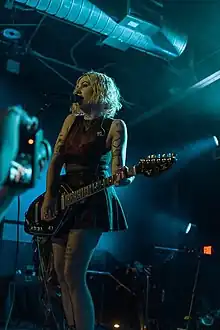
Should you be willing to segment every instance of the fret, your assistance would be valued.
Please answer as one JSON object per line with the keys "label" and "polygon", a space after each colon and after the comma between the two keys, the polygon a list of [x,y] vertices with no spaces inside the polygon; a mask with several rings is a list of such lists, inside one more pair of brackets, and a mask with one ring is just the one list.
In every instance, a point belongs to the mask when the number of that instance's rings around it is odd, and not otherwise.
{"label": "fret", "polygon": [[73,202],[75,201],[75,197],[74,194],[71,194],[70,201]]}
{"label": "fret", "polygon": [[101,179],[98,181],[97,180],[98,185],[98,189],[103,189],[103,183]]}
{"label": "fret", "polygon": [[92,183],[93,191],[94,193],[96,191],[97,187],[97,182],[93,182],[95,183]]}
{"label": "fret", "polygon": [[82,189],[81,188],[77,190],[76,189],[77,199],[83,198],[82,197]]}
{"label": "fret", "polygon": [[94,192],[94,187],[92,182],[90,185],[91,194],[95,193]]}
{"label": "fret", "polygon": [[86,186],[78,189],[77,190],[70,193],[65,196],[65,205],[68,206],[80,200],[96,193],[112,185],[113,185],[115,175],[109,177],[101,179]]}
{"label": "fret", "polygon": [[105,180],[103,179],[99,180],[101,181],[101,187],[104,188],[105,188]]}
{"label": "fret", "polygon": [[86,197],[86,195],[89,195],[89,186],[85,186],[83,189],[83,196]]}
{"label": "fret", "polygon": [[88,193],[91,194],[92,194],[92,187],[90,183],[87,187],[88,187]]}

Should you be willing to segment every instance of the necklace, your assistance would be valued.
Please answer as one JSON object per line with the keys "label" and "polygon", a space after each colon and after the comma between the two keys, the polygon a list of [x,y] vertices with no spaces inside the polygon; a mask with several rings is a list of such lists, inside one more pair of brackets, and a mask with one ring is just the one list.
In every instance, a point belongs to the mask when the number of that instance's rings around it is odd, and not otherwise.
{"label": "necklace", "polygon": [[97,118],[93,119],[87,120],[84,119],[84,130],[87,131],[97,122]]}

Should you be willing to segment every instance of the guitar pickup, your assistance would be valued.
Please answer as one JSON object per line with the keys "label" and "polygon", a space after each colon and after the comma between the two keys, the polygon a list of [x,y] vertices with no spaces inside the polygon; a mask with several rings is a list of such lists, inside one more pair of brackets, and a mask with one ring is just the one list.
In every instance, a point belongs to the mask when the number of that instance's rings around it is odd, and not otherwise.
{"label": "guitar pickup", "polygon": [[61,205],[60,203],[61,210],[64,210],[65,208],[65,195],[63,194],[62,193],[60,201]]}

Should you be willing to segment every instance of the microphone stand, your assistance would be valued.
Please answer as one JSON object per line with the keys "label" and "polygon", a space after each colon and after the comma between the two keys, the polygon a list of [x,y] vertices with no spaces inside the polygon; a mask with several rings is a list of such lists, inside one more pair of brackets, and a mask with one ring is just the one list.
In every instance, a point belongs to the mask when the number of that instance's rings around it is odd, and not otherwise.
{"label": "microphone stand", "polygon": [[149,317],[148,313],[149,305],[149,275],[145,268],[144,271],[146,279],[144,293],[144,323],[141,330],[148,330],[149,328]]}
{"label": "microphone stand", "polygon": [[190,324],[191,326],[192,316],[193,305],[195,301],[195,299],[196,291],[198,283],[198,279],[200,270],[201,262],[201,252],[197,252],[199,251],[197,249],[179,248],[174,248],[158,246],[153,247],[158,250],[165,251],[178,252],[185,253],[183,252],[197,253],[197,258],[198,262],[197,263],[196,270],[194,278],[194,282],[192,291],[189,309],[188,315],[183,319],[187,320],[186,327],[184,330],[189,330]]}
{"label": "microphone stand", "polygon": [[194,283],[192,293],[190,302],[189,311],[187,317],[187,319],[186,330],[190,330],[189,329],[191,323],[192,317],[191,318],[193,306],[195,299],[196,290],[198,282],[198,278],[201,264],[201,256],[199,253],[198,258],[198,259],[196,271],[194,279]]}
{"label": "microphone stand", "polygon": [[144,265],[137,261],[135,261],[133,266],[136,270],[137,274],[143,278],[143,288],[141,291],[141,297],[140,294],[137,302],[138,306],[139,321],[140,323],[140,329],[143,330],[148,330],[149,328],[149,283],[150,279],[151,271],[144,266]]}

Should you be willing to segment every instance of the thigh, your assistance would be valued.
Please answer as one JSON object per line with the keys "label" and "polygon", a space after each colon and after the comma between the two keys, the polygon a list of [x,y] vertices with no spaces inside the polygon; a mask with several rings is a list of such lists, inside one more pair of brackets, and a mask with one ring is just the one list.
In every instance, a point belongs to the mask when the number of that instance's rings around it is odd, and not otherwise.
{"label": "thigh", "polygon": [[69,268],[70,265],[73,266],[74,272],[77,268],[78,271],[84,272],[86,271],[94,250],[96,247],[102,234],[101,230],[72,230],[69,234],[65,254],[65,268]]}
{"label": "thigh", "polygon": [[65,245],[57,244],[58,243],[53,243],[52,245],[53,251],[53,255],[54,267],[56,272],[58,276],[58,278],[62,276],[63,276],[64,270],[64,260],[66,248]]}

